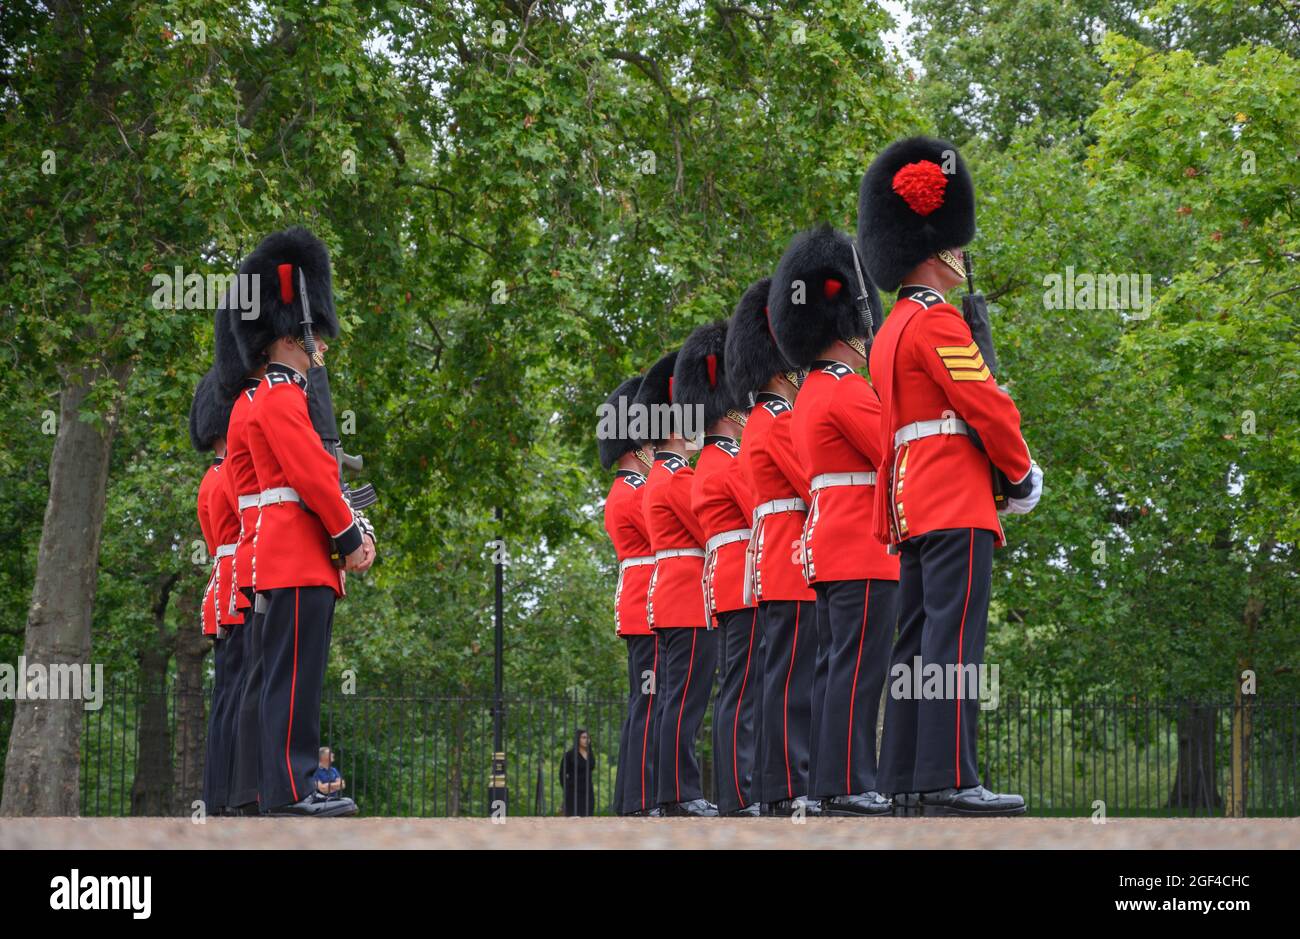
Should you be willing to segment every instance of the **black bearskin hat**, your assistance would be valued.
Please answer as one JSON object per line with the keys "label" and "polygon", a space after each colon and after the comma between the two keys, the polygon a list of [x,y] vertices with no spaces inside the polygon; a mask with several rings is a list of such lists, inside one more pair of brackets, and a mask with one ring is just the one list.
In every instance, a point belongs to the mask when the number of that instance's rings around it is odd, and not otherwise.
{"label": "black bearskin hat", "polygon": [[213,449],[216,439],[225,437],[233,404],[233,396],[225,394],[220,387],[214,367],[209,370],[200,380],[194,394],[189,416],[189,428],[191,443],[197,451],[202,452]]}
{"label": "black bearskin hat", "polygon": [[753,396],[765,387],[776,374],[794,370],[794,366],[782,355],[775,342],[768,317],[768,300],[771,278],[763,278],[750,286],[741,297],[729,322],[726,341],[727,381],[738,401],[747,407]]}
{"label": "black bearskin hat", "polygon": [[[602,468],[610,470],[623,455],[636,449],[639,445],[638,441],[626,437],[598,434],[598,451]],[[633,376],[620,384],[609,396],[605,403],[617,415],[615,427],[619,427],[617,421],[628,414],[629,407],[633,402],[642,381],[642,376]],[[601,426],[605,425],[602,419]]]}
{"label": "black bearskin hat", "polygon": [[747,407],[747,401],[738,401],[737,397],[726,381],[725,354],[728,321],[720,320],[696,328],[685,341],[678,355],[674,371],[673,401],[686,407],[703,407],[703,428],[705,430],[724,417],[729,409]]}
{"label": "black bearskin hat", "polygon": [[302,310],[299,294],[299,268],[305,275],[315,335],[331,339],[338,334],[339,327],[334,304],[329,253],[325,245],[305,228],[293,227],[267,236],[240,266],[238,283],[241,287],[251,278],[259,306],[257,318],[245,319],[242,311],[233,308],[231,320],[246,373],[260,364],[265,348],[280,337],[295,337],[301,334]]}
{"label": "black bearskin hat", "polygon": [[[674,350],[661,357],[646,373],[638,389],[634,403],[644,412],[647,432],[647,443],[661,442],[671,434],[683,434],[683,423],[678,419],[679,409],[665,411],[661,406],[673,404],[673,377],[678,351]],[[662,419],[656,408],[663,414],[674,414],[666,421]],[[655,430],[660,434],[655,437]]]}
{"label": "black bearskin hat", "polygon": [[962,158],[954,146],[945,140],[919,136],[891,143],[871,164],[861,182],[858,219],[858,240],[869,275],[881,289],[891,292],[897,289],[906,274],[935,252],[967,245],[975,235],[974,183]]}
{"label": "black bearskin hat", "polygon": [[236,337],[233,319],[241,316],[236,296],[231,296],[238,290],[236,286],[214,313],[214,357],[213,370],[220,388],[232,397],[238,393],[246,376],[255,368],[244,361]]}
{"label": "black bearskin hat", "polygon": [[[870,332],[855,304],[858,287],[851,238],[827,225],[795,235],[782,257],[772,280],[768,300],[769,316],[774,337],[783,355],[798,368],[806,369],[830,343],[838,339],[866,338]],[[874,329],[883,318],[878,293],[863,271]]]}

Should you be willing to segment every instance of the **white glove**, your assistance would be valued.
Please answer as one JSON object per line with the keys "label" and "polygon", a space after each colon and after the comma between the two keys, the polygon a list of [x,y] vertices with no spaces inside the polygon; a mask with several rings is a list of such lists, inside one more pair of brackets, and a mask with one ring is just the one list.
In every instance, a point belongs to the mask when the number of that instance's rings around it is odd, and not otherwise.
{"label": "white glove", "polygon": [[1031,462],[1030,476],[1031,490],[1028,495],[1020,498],[1008,498],[1000,514],[1015,515],[1028,514],[1037,504],[1042,495],[1043,473],[1037,462]]}

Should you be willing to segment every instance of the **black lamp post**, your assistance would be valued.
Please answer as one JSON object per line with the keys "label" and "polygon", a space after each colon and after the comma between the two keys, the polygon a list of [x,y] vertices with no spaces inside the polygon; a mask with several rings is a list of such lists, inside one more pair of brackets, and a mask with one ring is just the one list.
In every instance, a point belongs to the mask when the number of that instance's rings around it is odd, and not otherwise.
{"label": "black lamp post", "polygon": [[507,809],[508,797],[503,739],[503,636],[505,542],[502,523],[503,517],[502,509],[498,506],[495,511],[498,535],[493,554],[495,571],[494,656],[493,738],[494,744],[488,791],[488,812],[490,816],[504,815]]}

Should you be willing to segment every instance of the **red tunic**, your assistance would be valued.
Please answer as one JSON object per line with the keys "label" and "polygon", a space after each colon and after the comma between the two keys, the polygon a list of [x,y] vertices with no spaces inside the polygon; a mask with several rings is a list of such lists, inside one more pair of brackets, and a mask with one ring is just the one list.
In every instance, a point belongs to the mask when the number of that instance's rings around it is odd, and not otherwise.
{"label": "red tunic", "polygon": [[[229,496],[237,508],[242,500],[246,506],[239,510],[240,527],[238,545],[233,564],[236,586],[240,590],[253,588],[253,546],[259,511],[255,503],[249,504],[260,490],[247,440],[247,422],[256,390],[261,379],[248,379],[233,405],[227,433],[227,452],[223,476]],[[243,608],[249,605],[243,594],[237,591],[235,600],[238,607]]]}
{"label": "red tunic", "polygon": [[[802,388],[790,423],[797,456],[811,479],[825,473],[875,473],[880,459],[880,403],[868,381],[842,362],[815,362]],[[873,579],[898,580],[899,560],[871,535],[875,492],[874,485],[841,485],[824,487],[814,492],[804,532],[805,555],[809,582]]]}
{"label": "red tunic", "polygon": [[646,607],[651,629],[707,627],[710,623],[705,611],[702,582],[704,533],[691,507],[692,467],[683,457],[670,453],[657,453],[645,487],[645,508],[648,532],[652,548],[657,553],[679,549],[691,553],[656,560]]}
{"label": "red tunic", "polygon": [[[874,534],[883,543],[896,543],[930,531],[955,528],[977,528],[993,531],[999,545],[1005,542],[992,495],[990,460],[1014,482],[1022,481],[1030,470],[1030,454],[1020,431],[1020,415],[1012,399],[1000,389],[984,361],[960,312],[931,289],[906,287],[874,341],[869,365],[882,405],[880,444],[885,466],[890,470],[890,487],[878,487]],[[939,434],[894,447],[895,433],[907,424],[949,417],[963,420],[977,431],[988,456],[980,451],[968,435]]]}
{"label": "red tunic", "polygon": [[651,634],[646,609],[649,585],[654,563],[629,565],[623,563],[635,559],[653,558],[646,522],[644,503],[646,480],[639,472],[620,469],[611,487],[604,507],[604,524],[615,550],[620,569],[615,599],[616,634],[624,637]]}
{"label": "red tunic", "polygon": [[218,632],[217,598],[218,586],[218,565],[215,559],[217,542],[209,508],[214,493],[221,483],[218,471],[219,461],[209,466],[202,479],[197,494],[197,516],[207,549],[208,556],[214,558],[202,598],[201,609],[201,627],[204,635],[215,636]]}
{"label": "red tunic", "polygon": [[216,476],[208,500],[207,509],[212,535],[216,546],[213,550],[216,556],[213,602],[216,610],[218,623],[223,626],[230,626],[242,623],[245,619],[235,604],[235,585],[233,568],[234,554],[239,535],[240,525],[238,514],[228,494],[228,486],[225,481],[229,464],[223,459],[216,467]]}
{"label": "red tunic", "polygon": [[292,488],[301,500],[261,505],[254,547],[253,574],[256,591],[262,592],[287,587],[328,586],[343,595],[343,572],[332,563],[330,537],[334,537],[343,556],[359,547],[363,538],[340,488],[337,462],[322,446],[308,413],[305,377],[282,363],[270,364],[264,383],[254,398],[247,425],[247,439],[261,491]]}
{"label": "red tunic", "polygon": [[[708,436],[696,462],[690,506],[702,526],[707,547],[708,540],[727,532],[750,529],[752,506],[751,494],[738,460],[740,448],[732,438],[723,436]],[[746,608],[744,593],[745,559],[749,538],[745,538],[719,545],[706,560],[704,585],[708,612],[713,614]]]}
{"label": "red tunic", "polygon": [[[791,405],[779,395],[763,392],[758,395],[745,430],[740,457],[755,509],[772,500],[801,499],[806,504],[810,501],[807,476],[796,457],[790,433]],[[760,520],[751,540],[755,571],[754,600],[815,600],[815,594],[805,583],[802,566],[802,533],[807,511],[797,510],[771,514]]]}

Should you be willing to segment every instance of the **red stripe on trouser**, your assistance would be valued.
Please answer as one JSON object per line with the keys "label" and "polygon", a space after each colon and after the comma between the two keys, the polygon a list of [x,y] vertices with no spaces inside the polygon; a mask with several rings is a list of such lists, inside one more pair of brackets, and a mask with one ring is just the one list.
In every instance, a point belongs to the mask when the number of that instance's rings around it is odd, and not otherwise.
{"label": "red stripe on trouser", "polygon": [[865,633],[867,628],[870,580],[867,580],[864,591],[864,610],[859,642],[859,646],[851,690],[848,727],[846,763],[846,793],[852,793],[851,780],[851,766],[853,751],[853,732],[856,686],[860,670]]}
{"label": "red stripe on trouser", "polygon": [[296,681],[298,662],[299,617],[299,590],[295,588],[294,646],[294,651],[289,709],[288,727],[286,737],[285,760],[292,792],[295,802],[299,801],[299,797],[290,758],[290,744],[292,732],[296,691]]}
{"label": "red stripe on trouser", "polygon": [[733,777],[735,781],[738,799],[741,809],[746,805],[739,784],[738,761],[738,725],[739,711],[742,705],[751,661],[754,635],[756,623],[757,607],[755,607],[751,623],[751,628],[744,674],[742,680],[742,686],[738,697],[733,727]]}
{"label": "red stripe on trouser", "polygon": [[[645,729],[643,733],[643,744],[641,758],[641,770],[640,774],[641,792],[641,806],[643,811],[647,806],[645,787],[646,771],[646,756],[648,745],[648,735],[650,727],[653,709],[653,703],[657,688],[654,684],[657,680],[658,636],[654,637],[654,655],[652,665],[653,674],[652,685],[652,692],[647,698]],[[644,683],[644,675],[641,679]]]}
{"label": "red stripe on trouser", "polygon": [[[970,548],[968,560],[968,582],[965,602],[959,630],[959,642],[957,664],[957,675],[962,676],[962,670],[964,627],[968,611],[973,571],[973,535],[974,529],[970,529]],[[956,787],[961,788],[961,718],[963,697],[960,691],[961,681],[959,678],[958,692],[956,699],[955,765],[956,773]]]}
{"label": "red stripe on trouser", "polygon": [[680,802],[680,730],[684,709],[685,700],[688,693],[693,666],[698,629],[692,629],[692,649],[686,678],[679,707],[679,714],[676,727],[674,761],[675,759],[675,799]]}
{"label": "red stripe on trouser", "polygon": [[799,628],[800,602],[796,600],[796,618],[790,653],[790,660],[784,692],[783,731],[783,745],[787,774],[787,798],[794,797],[790,765],[788,731],[789,705],[789,686],[793,670]]}

